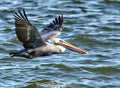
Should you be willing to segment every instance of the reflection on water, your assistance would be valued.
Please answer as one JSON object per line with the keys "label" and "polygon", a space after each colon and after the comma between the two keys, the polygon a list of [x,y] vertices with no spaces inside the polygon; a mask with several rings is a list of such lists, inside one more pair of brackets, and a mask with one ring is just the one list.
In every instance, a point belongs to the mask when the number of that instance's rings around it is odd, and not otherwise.
{"label": "reflection on water", "polygon": [[[119,6],[120,2],[119,0],[80,0],[82,1],[76,0],[71,0],[67,1],[63,0],[52,0],[48,2],[48,0],[39,0],[35,1],[27,0],[23,0],[19,1],[15,0],[1,0],[0,5],[0,13],[1,11],[0,18],[0,57],[0,87],[5,88],[32,88],[30,87],[36,88],[40,87],[41,88],[77,88],[81,87],[88,88],[98,87],[111,88],[118,88],[120,85],[120,63],[119,59],[120,53],[120,34],[119,36],[120,30],[120,10]],[[54,55],[43,57],[39,57],[31,60],[23,58],[19,58],[17,57],[13,58],[9,57],[8,53],[14,50],[18,50],[22,48],[22,44],[17,40],[14,29],[14,20],[13,16],[14,12],[21,8],[25,8],[27,13],[30,20],[40,31],[53,19],[60,14],[64,14],[64,28],[63,32],[59,37],[67,41],[76,45],[85,50],[89,51],[90,55],[83,55],[67,50],[64,54]]]}

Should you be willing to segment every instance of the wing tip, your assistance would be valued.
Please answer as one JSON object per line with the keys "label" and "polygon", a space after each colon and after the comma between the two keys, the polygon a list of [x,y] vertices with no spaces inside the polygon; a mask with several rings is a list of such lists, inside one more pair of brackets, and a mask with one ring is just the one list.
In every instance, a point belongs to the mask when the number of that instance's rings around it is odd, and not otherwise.
{"label": "wing tip", "polygon": [[55,25],[59,25],[61,28],[63,25],[63,14],[59,15],[57,18],[56,16],[54,20],[53,21],[54,26]]}
{"label": "wing tip", "polygon": [[13,15],[15,19],[27,20],[28,22],[28,19],[25,12],[25,11],[24,7],[21,11],[21,9],[19,9],[13,13],[15,14]]}

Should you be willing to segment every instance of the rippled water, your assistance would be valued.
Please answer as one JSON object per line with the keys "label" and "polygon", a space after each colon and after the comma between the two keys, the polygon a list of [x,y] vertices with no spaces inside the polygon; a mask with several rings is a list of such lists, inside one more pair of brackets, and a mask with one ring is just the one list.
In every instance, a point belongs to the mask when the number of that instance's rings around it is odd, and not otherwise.
{"label": "rippled water", "polygon": [[[1,0],[0,3],[0,88],[119,88],[120,86],[120,0],[48,0],[11,0]],[[68,50],[62,54],[56,54],[49,56],[44,57],[40,57],[33,59],[18,58],[18,57],[13,58],[9,57],[8,53],[14,50],[18,50],[22,47],[21,43],[17,40],[14,29],[14,20],[13,16],[14,12],[21,8],[25,8],[29,18],[34,25],[40,30],[43,28],[57,16],[60,14],[64,14],[64,28],[63,33],[59,37],[79,47],[88,51],[91,55],[82,55]]]}

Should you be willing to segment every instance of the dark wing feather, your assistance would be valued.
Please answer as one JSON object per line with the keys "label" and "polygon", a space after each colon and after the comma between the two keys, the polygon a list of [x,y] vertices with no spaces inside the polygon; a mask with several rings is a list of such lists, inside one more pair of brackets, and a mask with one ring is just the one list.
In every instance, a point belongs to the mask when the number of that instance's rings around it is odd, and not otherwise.
{"label": "dark wing feather", "polygon": [[31,48],[38,47],[45,44],[40,35],[37,29],[32,25],[28,19],[24,9],[22,10],[24,11],[18,10],[18,12],[14,14],[15,20],[15,29],[18,39],[22,42],[24,47],[27,48]]}
{"label": "dark wing feather", "polygon": [[61,15],[57,17],[52,21],[54,22],[51,23],[45,28],[41,31],[41,37],[44,39],[42,40],[47,40],[57,36],[60,34],[63,28],[63,15]]}

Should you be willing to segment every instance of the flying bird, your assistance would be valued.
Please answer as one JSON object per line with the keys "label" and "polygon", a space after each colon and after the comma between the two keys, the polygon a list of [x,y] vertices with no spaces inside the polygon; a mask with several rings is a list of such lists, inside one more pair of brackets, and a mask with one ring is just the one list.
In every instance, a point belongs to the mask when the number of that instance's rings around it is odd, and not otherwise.
{"label": "flying bird", "polygon": [[[18,40],[22,42],[24,49],[21,50],[16,52],[12,52],[8,53],[13,57],[14,56],[16,56],[28,58],[33,58],[41,56],[45,56],[53,54],[57,54],[62,53],[67,49],[80,53],[84,54],[88,54],[88,52],[77,47],[61,39],[57,38],[56,37],[61,34],[62,28],[63,30],[63,15],[61,15],[57,17],[48,25],[39,33],[39,32],[35,26],[31,23],[27,17],[25,10],[24,9],[22,10],[18,10],[18,12],[15,12],[14,16],[15,20],[15,30]],[[52,42],[52,43],[48,41],[49,40],[53,41]]]}

